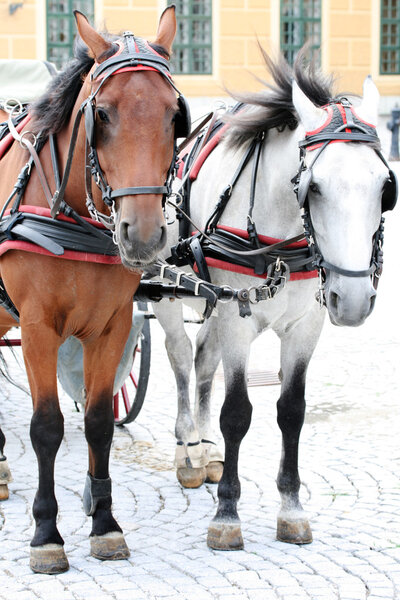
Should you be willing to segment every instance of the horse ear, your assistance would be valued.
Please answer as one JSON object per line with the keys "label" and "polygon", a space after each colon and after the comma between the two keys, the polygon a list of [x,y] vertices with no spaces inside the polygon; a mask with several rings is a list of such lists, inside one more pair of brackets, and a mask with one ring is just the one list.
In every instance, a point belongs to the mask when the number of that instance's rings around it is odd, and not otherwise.
{"label": "horse ear", "polygon": [[327,117],[324,110],[316,106],[312,102],[301,89],[295,80],[293,80],[292,87],[292,96],[293,104],[302,124],[305,128],[306,131],[312,131],[322,125],[325,121]]}
{"label": "horse ear", "polygon": [[75,9],[74,14],[79,34],[82,39],[89,49],[93,58],[98,62],[102,55],[108,51],[111,48],[112,44],[106,40],[92,27],[84,14]]}
{"label": "horse ear", "polygon": [[363,88],[363,98],[360,106],[356,110],[357,114],[364,120],[376,127],[378,120],[378,111],[380,95],[379,92],[370,75],[368,75],[364,81]]}
{"label": "horse ear", "polygon": [[170,55],[172,51],[172,44],[174,40],[176,33],[177,26],[175,12],[175,6],[176,5],[172,4],[165,9],[162,14],[160,18],[159,24],[156,36],[155,43],[162,46]]}

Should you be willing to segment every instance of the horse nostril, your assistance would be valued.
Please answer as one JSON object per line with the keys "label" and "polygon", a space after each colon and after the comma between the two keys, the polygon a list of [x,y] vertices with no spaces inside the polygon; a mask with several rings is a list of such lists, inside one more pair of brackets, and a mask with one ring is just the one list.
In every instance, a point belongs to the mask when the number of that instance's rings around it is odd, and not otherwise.
{"label": "horse nostril", "polygon": [[331,307],[333,310],[337,310],[338,306],[339,298],[340,298],[338,294],[335,292],[330,292],[330,303]]}
{"label": "horse nostril", "polygon": [[165,246],[167,239],[167,229],[165,225],[164,225],[162,226],[161,227],[160,246],[160,248],[163,248]]}
{"label": "horse nostril", "polygon": [[120,238],[122,242],[129,243],[131,244],[134,240],[134,227],[132,227],[128,222],[124,221],[123,220],[120,224]]}
{"label": "horse nostril", "polygon": [[370,299],[370,310],[368,314],[368,315],[371,314],[372,311],[374,307],[376,299],[376,289],[371,296]]}

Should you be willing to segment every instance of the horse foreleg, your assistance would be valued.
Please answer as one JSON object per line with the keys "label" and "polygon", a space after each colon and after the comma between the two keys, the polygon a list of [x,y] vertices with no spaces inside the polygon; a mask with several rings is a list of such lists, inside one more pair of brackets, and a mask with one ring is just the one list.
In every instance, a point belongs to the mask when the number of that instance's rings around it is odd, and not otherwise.
{"label": "horse foreleg", "polygon": [[195,372],[196,376],[195,419],[200,436],[201,442],[207,458],[207,477],[206,481],[209,483],[218,483],[222,475],[224,458],[216,443],[214,434],[211,427],[210,410],[212,387],[215,372],[221,359],[221,353],[219,345],[216,318],[210,318],[205,321],[198,334],[196,340]]}
{"label": "horse foreleg", "polygon": [[31,420],[30,433],[31,441],[38,460],[39,482],[33,505],[33,514],[36,524],[35,534],[31,542],[30,565],[33,571],[43,573],[60,573],[70,568],[63,547],[64,542],[57,528],[56,521],[58,509],[54,491],[54,467],[56,455],[64,435],[64,420],[59,405],[57,390],[57,355],[60,339],[54,331],[42,323],[24,327],[22,319],[22,346],[33,402],[33,415]]}
{"label": "horse foreleg", "polygon": [[305,318],[296,326],[281,336],[281,365],[282,381],[281,394],[277,404],[277,420],[282,433],[282,450],[280,466],[277,481],[277,485],[281,498],[281,506],[277,521],[277,539],[288,543],[305,544],[312,542],[312,535],[309,523],[299,499],[300,481],[298,469],[298,451],[299,439],[305,415],[305,384],[307,368],[321,331],[324,313],[317,307],[318,315],[314,311],[312,317]]}
{"label": "horse foreleg", "polygon": [[250,426],[252,410],[247,391],[247,364],[250,347],[253,337],[250,326],[246,327],[246,323],[240,323],[235,331],[233,322],[229,319],[218,331],[221,347],[225,379],[225,398],[220,417],[220,425],[225,443],[225,460],[222,477],[218,486],[218,496],[219,502],[217,512],[209,527],[207,541],[209,547],[220,550],[236,550],[244,548],[239,517],[237,511],[237,503],[240,497],[240,483],[238,475],[238,461],[240,444]]}
{"label": "horse foreleg", "polygon": [[175,460],[177,478],[183,487],[190,488],[196,488],[202,485],[206,478],[206,467],[207,461],[193,417],[190,406],[189,383],[193,361],[192,344],[185,330],[182,309],[182,303],[178,301],[170,302],[162,301],[154,306],[154,311],[166,335],[165,344],[170,363],[174,373],[176,382],[178,411],[175,427],[175,434],[177,441]]}
{"label": "horse foreleg", "polygon": [[8,483],[12,482],[12,478],[7,459],[4,453],[4,448],[6,439],[3,432],[0,427],[0,500],[7,500],[9,496]]}
{"label": "horse foreleg", "polygon": [[84,490],[83,503],[86,514],[92,517],[92,530],[90,535],[91,555],[101,560],[117,560],[127,558],[130,554],[120,527],[112,514],[111,479],[109,475],[109,458],[114,428],[113,401],[113,386],[116,373],[130,329],[132,307],[128,306],[125,310],[118,313],[108,324],[106,333],[94,340],[83,340],[84,356],[84,373],[86,392],[85,415],[85,434],[89,450],[89,467]]}

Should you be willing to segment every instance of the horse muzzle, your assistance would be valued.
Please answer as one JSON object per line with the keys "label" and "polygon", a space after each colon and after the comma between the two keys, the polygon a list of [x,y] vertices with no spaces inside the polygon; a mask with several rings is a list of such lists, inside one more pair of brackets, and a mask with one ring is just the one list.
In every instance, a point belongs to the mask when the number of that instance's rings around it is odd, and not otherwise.
{"label": "horse muzzle", "polygon": [[126,220],[122,220],[117,227],[117,242],[119,249],[122,262],[126,267],[135,269],[144,268],[154,262],[166,243],[167,237],[166,224],[154,227],[150,235],[144,237],[142,228],[138,222],[133,222]]}
{"label": "horse muzzle", "polygon": [[369,276],[360,278],[354,277],[346,277],[333,273],[327,273],[327,279],[325,285],[325,299],[326,305],[331,322],[335,325],[340,326],[347,326],[354,327],[362,325],[366,319],[371,313],[374,307],[376,296],[376,291],[373,286]]}

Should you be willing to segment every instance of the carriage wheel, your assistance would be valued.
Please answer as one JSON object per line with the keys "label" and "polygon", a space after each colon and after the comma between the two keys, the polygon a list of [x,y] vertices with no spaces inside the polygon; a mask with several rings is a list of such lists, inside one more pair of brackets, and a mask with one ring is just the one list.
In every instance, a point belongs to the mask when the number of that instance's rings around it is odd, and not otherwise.
{"label": "carriage wheel", "polygon": [[[116,425],[121,426],[129,423],[135,420],[141,410],[144,400],[147,388],[150,370],[151,347],[150,326],[149,319],[145,319],[142,331],[134,351],[134,359],[131,373],[117,394],[115,394],[113,403],[114,415],[114,421]],[[137,310],[147,311],[147,302],[136,302]]]}

